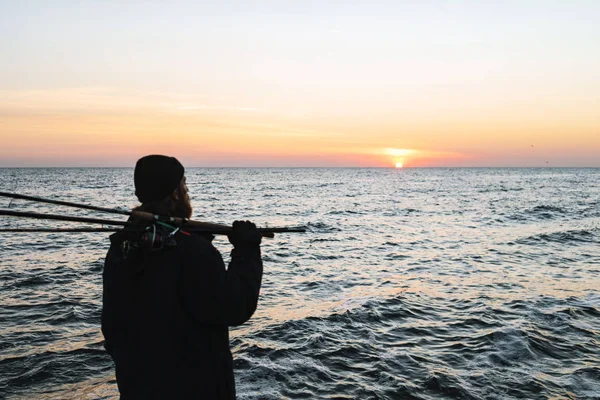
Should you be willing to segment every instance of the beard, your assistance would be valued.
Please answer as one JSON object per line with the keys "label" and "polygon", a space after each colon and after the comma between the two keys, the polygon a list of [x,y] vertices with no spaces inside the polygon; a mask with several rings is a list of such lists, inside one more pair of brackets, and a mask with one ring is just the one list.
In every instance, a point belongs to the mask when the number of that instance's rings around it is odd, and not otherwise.
{"label": "beard", "polygon": [[192,211],[193,211],[189,197],[186,193],[184,196],[179,198],[179,200],[175,203],[174,210],[174,216],[184,218],[190,219],[192,215]]}
{"label": "beard", "polygon": [[190,199],[186,189],[185,190],[184,185],[180,185],[177,190],[177,194],[175,202],[173,206],[173,215],[177,217],[185,218],[190,219],[192,214],[193,209],[192,208]]}

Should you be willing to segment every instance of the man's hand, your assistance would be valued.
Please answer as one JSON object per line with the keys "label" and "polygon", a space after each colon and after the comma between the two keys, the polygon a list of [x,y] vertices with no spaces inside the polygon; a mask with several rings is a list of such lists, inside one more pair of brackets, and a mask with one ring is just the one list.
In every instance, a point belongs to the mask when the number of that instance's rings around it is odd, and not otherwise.
{"label": "man's hand", "polygon": [[259,246],[261,242],[262,236],[258,230],[255,224],[249,221],[234,221],[232,227],[232,232],[228,234],[228,238],[231,244],[235,247],[250,247]]}

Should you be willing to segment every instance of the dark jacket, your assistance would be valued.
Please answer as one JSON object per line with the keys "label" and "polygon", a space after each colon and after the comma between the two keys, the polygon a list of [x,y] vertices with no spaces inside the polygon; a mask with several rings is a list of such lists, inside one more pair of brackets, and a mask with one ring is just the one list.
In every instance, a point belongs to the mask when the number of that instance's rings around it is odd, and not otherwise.
{"label": "dark jacket", "polygon": [[178,232],[175,236],[177,245],[153,252],[131,251],[125,254],[122,250],[125,234],[118,233],[111,236],[111,246],[106,258],[103,276],[102,332],[105,338],[105,348],[115,361],[117,382],[122,399],[235,399],[235,390],[232,357],[229,347],[228,326],[244,324],[256,310],[262,275],[262,263],[259,245],[234,248],[227,271],[219,251],[207,239],[197,235]]}

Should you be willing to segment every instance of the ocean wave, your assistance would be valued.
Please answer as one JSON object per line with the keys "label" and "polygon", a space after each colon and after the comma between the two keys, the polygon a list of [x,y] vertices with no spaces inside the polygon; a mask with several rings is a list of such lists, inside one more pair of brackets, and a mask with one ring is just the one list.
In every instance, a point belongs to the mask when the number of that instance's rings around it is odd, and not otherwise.
{"label": "ocean wave", "polygon": [[366,213],[361,211],[347,210],[334,210],[327,212],[326,215],[355,215],[364,214]]}
{"label": "ocean wave", "polygon": [[550,220],[558,218],[563,218],[572,215],[570,211],[564,208],[555,206],[547,205],[538,205],[529,209],[520,211],[506,216],[506,219],[514,221],[521,221],[544,220]]}
{"label": "ocean wave", "polygon": [[330,242],[340,242],[341,240],[342,239],[330,238],[312,238],[308,240],[311,243]]}
{"label": "ocean wave", "polygon": [[562,245],[574,245],[592,243],[600,243],[600,236],[598,236],[596,229],[588,230],[583,229],[581,230],[571,230],[540,234],[525,237],[515,240],[514,243],[519,244],[537,246],[544,243],[554,243]]}
{"label": "ocean wave", "polygon": [[341,229],[335,226],[321,222],[309,222],[306,226],[308,231],[314,233],[326,233],[337,232],[341,231]]}
{"label": "ocean wave", "polygon": [[38,286],[48,285],[53,283],[54,279],[49,276],[45,275],[35,275],[33,276],[29,276],[22,278],[13,279],[11,283],[7,286],[10,288],[15,288],[13,289],[22,288],[30,288]]}
{"label": "ocean wave", "polygon": [[524,188],[520,187],[510,187],[512,188],[504,187],[496,187],[492,188],[479,189],[477,193],[488,193],[507,192],[520,192],[524,190]]}
{"label": "ocean wave", "polygon": [[[419,296],[399,296],[381,300],[370,300],[358,307],[320,317],[310,317],[267,327],[252,334],[252,345],[236,338],[235,351],[243,369],[253,371],[260,368],[265,376],[281,374],[280,389],[272,395],[289,396],[296,390],[288,386],[289,378],[280,366],[305,357],[318,365],[323,375],[319,378],[299,368],[292,369],[297,379],[320,383],[310,389],[314,397],[333,396],[351,391],[353,398],[394,398],[393,393],[405,393],[407,398],[447,396],[463,398],[489,398],[494,392],[498,397],[537,398],[540,392],[564,393],[567,387],[563,381],[550,378],[543,380],[537,378],[536,371],[553,366],[547,360],[571,360],[578,358],[600,361],[594,346],[572,339],[577,330],[571,324],[555,328],[555,317],[570,310],[567,319],[572,320],[596,318],[597,307],[575,303],[566,308],[543,310],[549,299],[543,298],[536,302],[517,300],[502,308],[492,308],[479,301],[462,301],[439,308],[430,306],[431,299]],[[375,384],[383,374],[396,374],[397,380],[390,380],[390,387]],[[261,390],[252,382],[242,378],[242,387],[250,392]],[[580,371],[589,382],[596,375],[597,369]],[[517,368],[519,375],[505,376],[507,368]],[[354,374],[362,375],[362,381],[346,378]],[[461,372],[475,368],[478,373],[465,375]],[[447,319],[449,308],[454,308],[454,318]],[[412,382],[410,387],[403,382]]]}
{"label": "ocean wave", "polygon": [[411,208],[400,208],[398,209],[382,211],[382,215],[385,217],[407,216],[409,216],[413,217],[417,214],[421,214],[425,213],[421,210],[419,210]]}
{"label": "ocean wave", "polygon": [[106,373],[112,371],[112,361],[106,352],[100,347],[95,348],[83,347],[75,350],[60,352],[44,351],[22,356],[8,357],[0,361],[0,368],[3,378],[0,382],[0,393],[16,395],[25,391],[33,384],[44,386],[78,382],[83,377],[91,378],[100,373]]}

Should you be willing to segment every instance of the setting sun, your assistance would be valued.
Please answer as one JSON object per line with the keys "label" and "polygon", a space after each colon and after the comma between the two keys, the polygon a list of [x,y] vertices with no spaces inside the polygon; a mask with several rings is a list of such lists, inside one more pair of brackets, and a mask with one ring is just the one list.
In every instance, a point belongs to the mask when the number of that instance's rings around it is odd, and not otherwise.
{"label": "setting sun", "polygon": [[395,168],[403,168],[403,164],[401,162],[397,162],[395,165]]}

